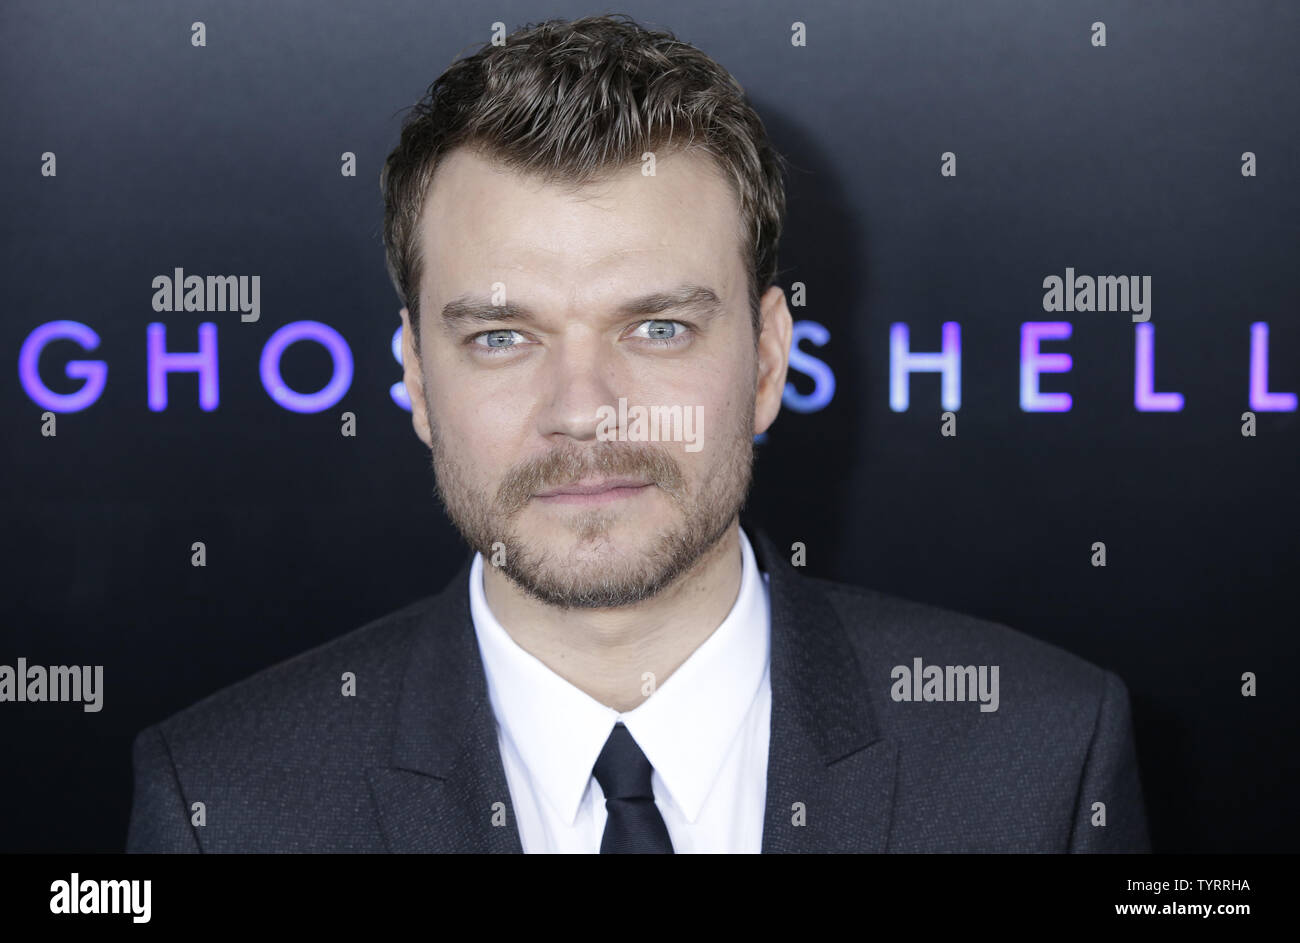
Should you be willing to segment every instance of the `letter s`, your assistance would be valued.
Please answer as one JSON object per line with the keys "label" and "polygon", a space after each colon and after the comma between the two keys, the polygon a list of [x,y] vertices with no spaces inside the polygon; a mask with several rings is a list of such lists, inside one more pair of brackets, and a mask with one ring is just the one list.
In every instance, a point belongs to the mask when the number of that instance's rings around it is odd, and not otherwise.
{"label": "letter s", "polygon": [[793,411],[801,413],[812,413],[826,408],[832,400],[836,385],[834,373],[825,362],[798,349],[800,340],[807,339],[819,347],[825,345],[831,337],[827,328],[818,322],[806,320],[794,323],[789,357],[790,367],[812,378],[815,384],[812,392],[806,395],[798,393],[793,384],[787,381],[783,396],[783,403]]}

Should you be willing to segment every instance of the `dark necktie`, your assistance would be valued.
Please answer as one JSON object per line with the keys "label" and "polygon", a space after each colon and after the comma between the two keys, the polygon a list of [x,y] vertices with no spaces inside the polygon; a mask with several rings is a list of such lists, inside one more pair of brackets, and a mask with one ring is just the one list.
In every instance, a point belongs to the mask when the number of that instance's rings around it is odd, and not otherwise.
{"label": "dark necktie", "polygon": [[593,773],[605,795],[607,816],[600,849],[600,853],[674,853],[665,823],[654,802],[651,780],[652,766],[622,722],[615,725],[594,766]]}

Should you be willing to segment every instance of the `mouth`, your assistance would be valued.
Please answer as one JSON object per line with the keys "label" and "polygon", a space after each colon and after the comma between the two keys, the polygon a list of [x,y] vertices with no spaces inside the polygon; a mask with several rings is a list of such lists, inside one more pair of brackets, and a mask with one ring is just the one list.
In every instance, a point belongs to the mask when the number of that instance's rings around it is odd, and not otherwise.
{"label": "mouth", "polygon": [[533,497],[543,503],[588,505],[608,503],[633,497],[649,492],[654,486],[643,479],[629,478],[612,478],[596,480],[585,480],[540,492]]}

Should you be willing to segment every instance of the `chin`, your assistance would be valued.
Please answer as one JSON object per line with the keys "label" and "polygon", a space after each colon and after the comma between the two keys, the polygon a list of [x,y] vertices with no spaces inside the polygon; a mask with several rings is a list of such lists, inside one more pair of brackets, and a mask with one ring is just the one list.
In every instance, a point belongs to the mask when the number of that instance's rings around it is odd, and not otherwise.
{"label": "chin", "polygon": [[563,561],[570,565],[578,565],[588,560],[609,563],[619,559],[631,563],[643,559],[653,545],[653,533],[643,526],[633,526],[624,522],[615,522],[611,524],[597,525],[576,523],[571,526],[558,526],[541,529],[536,537],[526,537],[526,542],[538,552],[558,561]]}
{"label": "chin", "polygon": [[559,553],[565,550],[582,548],[601,549],[611,552],[620,549],[627,551],[643,550],[652,545],[654,535],[666,522],[663,514],[651,514],[619,509],[540,509],[535,526],[520,535],[537,549]]}

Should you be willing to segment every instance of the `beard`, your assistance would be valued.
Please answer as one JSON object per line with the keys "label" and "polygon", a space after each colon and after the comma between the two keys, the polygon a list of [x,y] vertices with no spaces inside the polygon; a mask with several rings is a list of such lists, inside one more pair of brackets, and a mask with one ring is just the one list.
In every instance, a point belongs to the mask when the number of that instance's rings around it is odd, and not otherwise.
{"label": "beard", "polygon": [[[611,441],[564,445],[509,469],[493,493],[476,487],[448,449],[428,409],[437,493],[447,514],[468,545],[493,563],[527,595],[558,608],[600,609],[632,605],[662,593],[719,543],[742,509],[752,480],[754,397],[735,426],[721,435],[714,460],[695,483],[689,482],[670,451],[652,444]],[[518,520],[537,493],[588,478],[625,476],[647,480],[670,500],[671,514],[656,516],[656,526],[615,542],[613,532],[628,514],[620,500],[601,508],[564,508],[560,535],[547,542],[521,534]]]}

